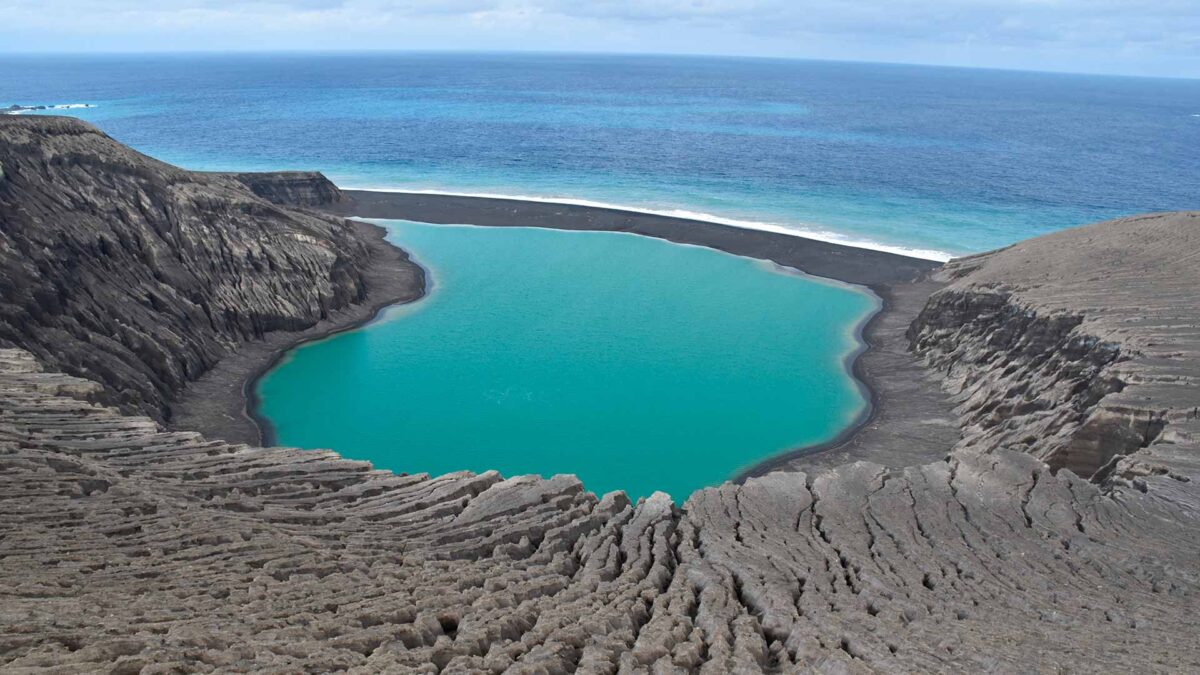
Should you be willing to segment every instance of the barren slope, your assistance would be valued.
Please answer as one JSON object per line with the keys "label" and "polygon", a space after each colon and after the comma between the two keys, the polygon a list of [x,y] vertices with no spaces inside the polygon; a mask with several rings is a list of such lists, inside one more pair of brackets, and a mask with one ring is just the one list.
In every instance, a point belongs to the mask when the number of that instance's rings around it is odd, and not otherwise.
{"label": "barren slope", "polygon": [[0,354],[0,662],[6,670],[157,672],[232,670],[399,672],[791,672],[810,669],[890,672],[1195,670],[1200,664],[1194,624],[1199,542],[1194,484],[1156,474],[1141,479],[1141,489],[1118,486],[1106,490],[1019,453],[964,450],[944,462],[893,471],[861,462],[821,474],[779,473],[695,494],[681,511],[661,494],[634,506],[618,493],[597,500],[574,479],[455,474],[439,477],[394,475],[323,452],[251,448],[160,430],[155,423],[77,400],[96,386],[39,371],[28,352]]}
{"label": "barren slope", "polygon": [[252,192],[304,201],[304,175],[220,175],[185,171],[134,152],[85,123],[68,118],[9,116],[0,118],[0,346],[19,346],[36,354],[43,363],[104,384],[100,398],[125,410],[167,420],[172,400],[191,381],[197,379],[242,342],[262,340],[269,332],[302,330],[367,297],[366,277],[375,250],[354,225],[340,218],[274,204]]}
{"label": "barren slope", "polygon": [[945,379],[945,385],[957,396],[964,434],[958,448],[1007,448],[1031,453],[1051,464],[1097,480],[1159,472],[1195,473],[1200,398],[1200,212],[1133,217],[1070,230],[1023,242],[1007,249],[950,263],[942,273],[955,282],[933,296],[910,331],[918,351]]}

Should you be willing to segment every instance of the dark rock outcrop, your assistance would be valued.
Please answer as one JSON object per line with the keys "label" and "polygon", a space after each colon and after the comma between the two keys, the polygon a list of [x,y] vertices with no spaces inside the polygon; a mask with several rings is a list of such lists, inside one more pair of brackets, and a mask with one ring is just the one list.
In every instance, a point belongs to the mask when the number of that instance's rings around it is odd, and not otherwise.
{"label": "dark rock outcrop", "polygon": [[27,112],[46,110],[48,106],[42,105],[25,105],[13,104],[5,108],[0,109],[0,113],[7,115],[15,115]]}
{"label": "dark rock outcrop", "polygon": [[[2,251],[7,316],[28,317],[34,329],[14,331],[0,354],[0,669],[13,672],[701,673],[814,672],[1193,672],[1200,669],[1195,613],[1200,604],[1200,477],[1196,376],[1200,357],[1196,215],[1179,214],[1107,223],[1047,237],[947,267],[952,283],[934,296],[910,333],[919,354],[958,396],[963,438],[945,460],[890,468],[862,461],[808,473],[779,472],[697,492],[680,508],[661,493],[632,505],[622,493],[594,497],[573,476],[397,475],[323,451],[252,447],[165,428],[154,420],[105,406],[116,382],[180,371],[208,345],[176,317],[149,324],[153,311],[121,292],[145,283],[188,299],[186,283],[199,283],[205,303],[248,301],[259,323],[197,321],[217,347],[253,334],[254,325],[319,314],[321,291],[287,286],[332,275],[337,223],[268,203],[219,176],[198,183],[156,166],[142,174],[126,160],[75,157],[76,141],[52,136],[6,151],[2,163],[18,162],[21,192],[0,191],[21,218],[2,242],[45,242]],[[168,345],[156,351],[120,338],[128,321]],[[97,290],[61,289],[37,280],[62,278],[73,269]],[[261,279],[241,253],[275,247]],[[222,216],[202,226],[193,218],[201,203]],[[86,369],[59,355],[49,336],[85,361]],[[73,366],[100,381],[53,372]],[[56,191],[33,171],[63,179]],[[66,264],[53,243],[68,242]],[[78,125],[62,134],[96,135]],[[123,233],[141,244],[108,241]]]}
{"label": "dark rock outcrop", "polygon": [[256,195],[274,203],[289,206],[312,207],[328,207],[342,201],[342,192],[323,175],[317,172],[272,172],[270,173],[241,173],[227,174],[248,187]]}
{"label": "dark rock outcrop", "polygon": [[104,384],[100,397],[124,410],[166,420],[172,398],[242,342],[256,340],[273,331],[302,329],[367,296],[364,273],[373,252],[351,223],[327,215],[283,207],[269,200],[299,204],[335,198],[338,192],[321,177],[308,174],[270,176],[199,174],[169,166],[125,148],[86,123],[66,118],[17,116],[0,118],[0,344],[28,349],[45,365]]}

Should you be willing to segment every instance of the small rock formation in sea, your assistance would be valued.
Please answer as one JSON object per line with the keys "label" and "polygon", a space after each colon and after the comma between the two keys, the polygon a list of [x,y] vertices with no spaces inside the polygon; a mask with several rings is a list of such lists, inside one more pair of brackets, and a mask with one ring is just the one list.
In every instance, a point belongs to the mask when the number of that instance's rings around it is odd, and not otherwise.
{"label": "small rock formation in sea", "polygon": [[813,472],[779,472],[698,492],[680,506],[661,493],[632,505],[623,494],[591,495],[572,476],[398,475],[329,452],[255,447],[163,428],[175,394],[245,340],[318,322],[333,306],[361,301],[372,260],[360,235],[343,221],[264,200],[325,201],[321,181],[194,174],[146,159],[77,121],[17,117],[0,121],[0,504],[0,668],[13,672],[396,672],[433,673],[1084,672],[1200,670],[1195,616],[1200,604],[1200,462],[1197,451],[1200,355],[1200,213],[1151,215],[1077,228],[949,264],[941,273],[950,283],[934,294],[909,331],[915,352],[954,397],[962,438],[944,460],[899,468],[859,462]]}
{"label": "small rock formation in sea", "polygon": [[6,108],[0,109],[0,113],[7,115],[15,115],[30,111],[35,111],[48,109],[46,105],[25,106],[17,104],[12,104]]}
{"label": "small rock formation in sea", "polygon": [[40,105],[25,105],[13,104],[5,108],[0,108],[0,115],[18,115],[27,112],[40,111],[56,109],[90,108],[95,107],[93,104],[80,103],[76,104]]}

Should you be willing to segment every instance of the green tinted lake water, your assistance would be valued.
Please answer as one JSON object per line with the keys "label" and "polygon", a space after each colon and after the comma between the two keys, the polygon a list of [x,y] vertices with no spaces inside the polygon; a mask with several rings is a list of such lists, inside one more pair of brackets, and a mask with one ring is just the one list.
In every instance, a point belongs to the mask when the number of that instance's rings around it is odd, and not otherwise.
{"label": "green tinted lake water", "polygon": [[875,297],[846,286],[789,273],[762,262],[627,234],[431,225],[378,220],[390,230],[389,240],[409,251],[430,272],[431,294],[412,305],[391,308],[369,326],[297,348],[259,383],[260,412],[274,423],[280,445],[330,449],[401,473],[499,470],[503,475],[573,473],[597,494],[620,489],[637,498],[661,489],[681,503],[696,489],[721,483],[743,469],[786,449],[830,439],[855,420],[867,402],[844,365],[857,346],[856,328],[876,308]]}

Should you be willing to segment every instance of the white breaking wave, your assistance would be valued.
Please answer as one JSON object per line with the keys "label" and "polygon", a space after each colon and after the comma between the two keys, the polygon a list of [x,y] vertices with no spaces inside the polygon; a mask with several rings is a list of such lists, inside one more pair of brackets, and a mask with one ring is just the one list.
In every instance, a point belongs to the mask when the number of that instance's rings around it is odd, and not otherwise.
{"label": "white breaking wave", "polygon": [[908,247],[857,239],[833,231],[766,222],[730,218],[711,214],[680,209],[651,209],[576,198],[545,197],[491,193],[480,193],[434,190],[420,190],[344,185],[343,188],[405,194],[419,194],[500,199],[553,204],[574,205],[677,218],[711,223],[752,230],[762,231],[815,240],[845,246],[873,250],[922,259],[944,262],[954,257],[951,253],[939,250]]}
{"label": "white breaking wave", "polygon": [[9,108],[0,109],[0,113],[7,115],[19,115],[34,112],[41,110],[59,110],[70,109],[91,108],[98,107],[94,104],[84,103],[72,103],[68,104],[43,105],[35,106],[19,107],[15,109]]}

